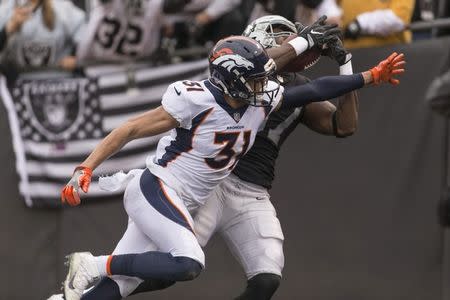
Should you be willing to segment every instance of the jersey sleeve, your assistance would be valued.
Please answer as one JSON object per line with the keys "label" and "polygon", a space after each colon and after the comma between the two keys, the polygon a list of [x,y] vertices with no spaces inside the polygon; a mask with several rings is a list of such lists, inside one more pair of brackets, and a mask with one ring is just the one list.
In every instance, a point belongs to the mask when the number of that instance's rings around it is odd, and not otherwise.
{"label": "jersey sleeve", "polygon": [[273,81],[269,81],[268,83],[267,90],[269,91],[276,88],[277,85],[279,85],[279,89],[275,94],[273,100],[271,104],[271,108],[270,109],[269,114],[271,113],[278,108],[281,103],[283,97],[284,87]]}
{"label": "jersey sleeve", "polygon": [[187,97],[185,88],[182,86],[181,82],[177,82],[170,84],[162,98],[162,107],[174,118],[178,121],[180,127],[187,129],[190,129],[192,122],[192,111],[189,98]]}

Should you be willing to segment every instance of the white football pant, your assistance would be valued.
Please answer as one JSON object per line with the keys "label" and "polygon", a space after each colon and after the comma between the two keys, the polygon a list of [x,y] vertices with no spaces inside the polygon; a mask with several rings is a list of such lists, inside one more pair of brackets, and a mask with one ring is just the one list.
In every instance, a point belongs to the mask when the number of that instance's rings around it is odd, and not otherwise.
{"label": "white football pant", "polygon": [[276,215],[275,209],[270,201],[270,196],[267,190],[263,187],[241,180],[236,176],[231,174],[217,186],[211,196],[203,206],[199,208],[194,218],[196,235],[201,246],[205,246],[212,235],[216,232],[220,233],[231,251],[243,268],[248,279],[260,273],[269,273],[281,275],[284,264],[283,244],[284,238],[279,220]]}
{"label": "white football pant", "polygon": [[[149,169],[145,169],[143,175],[136,175],[128,184],[124,194],[124,206],[129,218],[127,229],[126,231],[114,250],[113,255],[134,253],[141,253],[149,251],[158,251],[170,253],[174,256],[180,256],[189,257],[197,261],[204,267],[205,261],[204,254],[193,232],[189,228],[193,229],[193,221],[191,216],[181,199],[174,190],[150,173]],[[142,281],[140,278],[115,275],[111,277],[119,286],[122,297],[125,297],[132,293]],[[155,199],[148,200],[149,196]],[[143,176],[147,179],[142,181]],[[146,190],[142,192],[141,187]]]}

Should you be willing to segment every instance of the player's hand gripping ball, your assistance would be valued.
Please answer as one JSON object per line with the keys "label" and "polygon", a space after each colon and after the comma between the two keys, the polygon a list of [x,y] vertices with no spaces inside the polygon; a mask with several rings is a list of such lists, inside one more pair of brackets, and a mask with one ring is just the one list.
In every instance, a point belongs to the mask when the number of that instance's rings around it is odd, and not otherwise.
{"label": "player's hand gripping ball", "polygon": [[80,188],[85,193],[87,193],[90,185],[92,175],[92,171],[89,167],[78,166],[74,171],[73,176],[63,189],[61,193],[61,202],[69,204],[71,206],[75,206],[79,205],[81,201],[78,192]]}
{"label": "player's hand gripping ball", "polygon": [[283,68],[281,71],[286,72],[300,72],[314,65],[319,60],[323,50],[327,47],[327,45],[333,42],[339,38],[340,30],[336,24],[325,24],[327,16],[322,16],[312,24],[308,26],[305,26],[300,23],[296,23],[298,35],[292,35],[283,41],[283,45],[298,36],[305,39],[308,44],[307,50],[299,55]]}
{"label": "player's hand gripping ball", "polygon": [[[318,62],[321,56],[322,51],[316,44],[312,47],[299,55],[291,61],[286,66],[282,68],[281,72],[299,72],[311,67]],[[288,37],[282,44],[284,44],[297,37],[295,34]]]}
{"label": "player's hand gripping ball", "polygon": [[403,73],[405,71],[404,66],[405,65],[404,54],[398,54],[394,52],[386,59],[380,62],[377,66],[373,67],[370,71],[372,75],[374,84],[385,83],[389,83],[395,85],[397,85],[401,82],[393,76]]}

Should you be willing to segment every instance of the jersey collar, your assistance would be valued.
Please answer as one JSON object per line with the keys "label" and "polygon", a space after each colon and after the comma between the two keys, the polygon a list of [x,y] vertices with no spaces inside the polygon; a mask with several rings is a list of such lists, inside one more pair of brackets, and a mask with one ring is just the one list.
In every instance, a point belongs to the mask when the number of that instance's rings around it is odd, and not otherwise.
{"label": "jersey collar", "polygon": [[206,87],[211,93],[213,95],[216,102],[222,109],[226,111],[237,124],[245,113],[249,105],[247,104],[241,107],[237,108],[236,109],[231,107],[226,101],[224,97],[223,92],[208,79],[203,82]]}

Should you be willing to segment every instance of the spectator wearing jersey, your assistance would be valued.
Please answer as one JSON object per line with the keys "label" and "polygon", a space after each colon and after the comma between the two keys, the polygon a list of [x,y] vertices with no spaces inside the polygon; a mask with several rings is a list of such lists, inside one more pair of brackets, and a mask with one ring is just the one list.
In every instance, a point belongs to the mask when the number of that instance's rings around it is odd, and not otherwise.
{"label": "spectator wearing jersey", "polygon": [[150,58],[158,48],[160,41],[160,32],[165,22],[163,12],[163,0],[93,0],[90,15],[89,22],[86,29],[86,33],[77,50],[77,57],[82,64],[121,62],[127,62],[146,59]]}
{"label": "spectator wearing jersey", "polygon": [[342,10],[337,3],[336,0],[301,0],[297,7],[296,16],[296,20],[300,22],[305,25],[309,25],[315,22],[320,16],[327,15],[327,23],[332,24],[336,24],[341,25],[342,17]]}
{"label": "spectator wearing jersey", "polygon": [[296,12],[299,0],[285,0],[281,1],[271,0],[257,0],[255,4],[249,20],[251,22],[263,16],[268,15],[277,15],[282,16],[287,19],[293,22],[296,18]]}
{"label": "spectator wearing jersey", "polygon": [[3,63],[13,64],[21,68],[52,66],[58,66],[68,70],[72,70],[76,67],[75,48],[82,35],[82,31],[85,20],[85,16],[84,12],[75,6],[71,1],[63,0],[54,1],[50,0],[31,0],[27,1],[22,5],[18,6],[14,0],[5,0],[0,6],[0,61]]}
{"label": "spectator wearing jersey", "polygon": [[366,0],[362,1],[344,0],[340,0],[340,5],[343,10],[343,17],[342,22],[344,30],[345,44],[347,48],[380,46],[399,43],[407,43],[411,41],[411,32],[405,29],[410,22],[413,12],[415,0]]}
{"label": "spectator wearing jersey", "polygon": [[229,0],[225,1],[221,0],[191,0],[189,4],[186,4],[185,11],[197,11],[195,15],[195,22],[197,26],[203,28],[204,37],[208,40],[217,41],[222,38],[231,35],[237,35],[241,34],[245,27],[249,18],[256,0]]}

